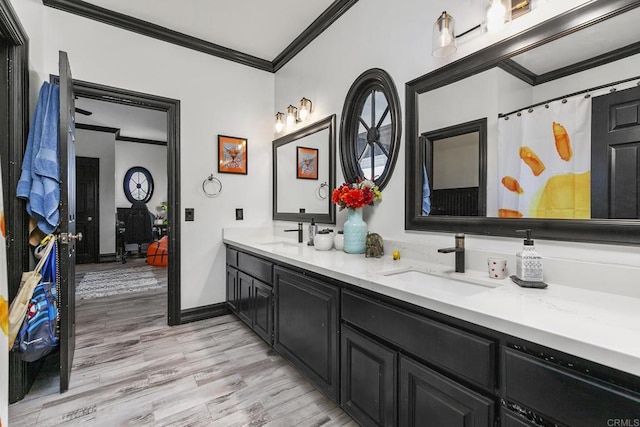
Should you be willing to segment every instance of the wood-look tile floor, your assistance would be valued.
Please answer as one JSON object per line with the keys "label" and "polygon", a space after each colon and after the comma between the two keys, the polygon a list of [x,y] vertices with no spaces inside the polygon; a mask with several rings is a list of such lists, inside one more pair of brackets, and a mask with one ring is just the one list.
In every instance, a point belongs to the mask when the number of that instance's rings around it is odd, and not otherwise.
{"label": "wood-look tile floor", "polygon": [[[43,370],[25,399],[9,406],[10,426],[40,426],[79,425],[114,426],[350,426],[358,425],[337,406],[318,391],[235,316],[229,315],[173,327],[167,326],[166,286],[160,290],[77,301],[76,349],[69,391],[60,395],[56,368]],[[77,283],[87,271],[117,267],[121,264],[77,266]],[[166,285],[166,269],[158,268],[158,279]],[[140,264],[143,260],[130,260],[125,267]]]}

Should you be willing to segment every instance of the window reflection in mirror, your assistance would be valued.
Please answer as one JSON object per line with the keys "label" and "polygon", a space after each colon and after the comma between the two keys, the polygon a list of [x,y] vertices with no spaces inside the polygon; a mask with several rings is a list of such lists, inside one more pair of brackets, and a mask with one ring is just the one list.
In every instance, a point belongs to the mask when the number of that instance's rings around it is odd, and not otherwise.
{"label": "window reflection in mirror", "polygon": [[359,116],[359,126],[356,152],[357,152],[358,163],[361,170],[361,176],[372,181],[379,177],[384,171],[389,156],[391,141],[391,117],[389,113],[389,105],[383,92],[374,89],[366,98]]}

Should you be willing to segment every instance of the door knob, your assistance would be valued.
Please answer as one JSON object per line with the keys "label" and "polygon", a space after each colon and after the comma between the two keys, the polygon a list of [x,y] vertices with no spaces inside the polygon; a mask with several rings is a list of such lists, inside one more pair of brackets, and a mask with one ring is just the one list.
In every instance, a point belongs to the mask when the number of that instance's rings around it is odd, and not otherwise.
{"label": "door knob", "polygon": [[76,233],[78,234],[72,235],[74,234],[62,233],[60,235],[60,239],[61,243],[66,244],[73,240],[76,240],[81,241],[83,237],[81,232]]}
{"label": "door knob", "polygon": [[91,222],[92,221],[92,217],[90,215],[87,219],[88,222]]}

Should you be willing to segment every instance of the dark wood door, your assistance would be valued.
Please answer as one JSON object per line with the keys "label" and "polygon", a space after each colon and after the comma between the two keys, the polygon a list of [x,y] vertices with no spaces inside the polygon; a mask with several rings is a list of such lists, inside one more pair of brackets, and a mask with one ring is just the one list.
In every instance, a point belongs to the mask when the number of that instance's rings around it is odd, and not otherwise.
{"label": "dark wood door", "polygon": [[443,426],[454,427],[488,427],[494,425],[494,406],[493,401],[410,359],[400,355],[400,388],[399,425],[405,427],[439,427]]}
{"label": "dark wood door", "polygon": [[341,357],[341,407],[360,424],[364,426],[392,426],[396,424],[396,416],[397,382],[396,378],[397,366],[397,353],[357,332],[344,324],[341,331],[342,338]]}
{"label": "dark wood door", "polygon": [[58,136],[60,159],[60,206],[59,245],[60,298],[61,304],[59,308],[60,322],[60,392],[68,391],[75,348],[75,276],[76,254],[76,181],[75,158],[75,125],[73,83],[67,53],[60,50],[59,55],[60,109]]}
{"label": "dark wood door", "polygon": [[92,263],[97,263],[99,256],[99,243],[100,239],[99,230],[99,158],[76,157],[76,226],[77,232],[82,234],[82,240],[77,242],[76,251],[76,262],[79,264]]}
{"label": "dark wood door", "polygon": [[228,265],[227,264],[226,271],[226,295],[228,307],[234,312],[237,312],[238,284],[238,271],[234,268]]}
{"label": "dark wood door", "polygon": [[278,267],[274,268],[275,314],[274,326],[275,330],[274,345],[275,349],[293,364],[323,392],[335,401],[338,397],[338,378],[339,342],[338,338],[339,320],[339,288],[311,277]]}
{"label": "dark wood door", "polygon": [[266,284],[254,278],[253,283],[253,327],[255,332],[270,345],[272,344],[273,326],[273,291],[272,286]]}
{"label": "dark wood door", "polygon": [[591,149],[592,169],[591,184],[592,218],[640,219],[640,86],[593,98],[592,107],[592,145]]}
{"label": "dark wood door", "polygon": [[252,322],[252,296],[253,278],[242,272],[238,272],[237,281],[237,311],[238,317],[251,327],[253,327]]}

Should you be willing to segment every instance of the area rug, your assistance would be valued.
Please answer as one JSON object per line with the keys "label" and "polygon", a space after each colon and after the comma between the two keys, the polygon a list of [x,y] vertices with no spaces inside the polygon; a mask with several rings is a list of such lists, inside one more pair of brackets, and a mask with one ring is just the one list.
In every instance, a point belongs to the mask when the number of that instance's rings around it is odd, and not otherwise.
{"label": "area rug", "polygon": [[148,266],[138,267],[127,268],[109,271],[87,272],[76,287],[76,299],[88,299],[123,294],[140,292],[160,288],[161,286],[152,271],[154,267]]}

